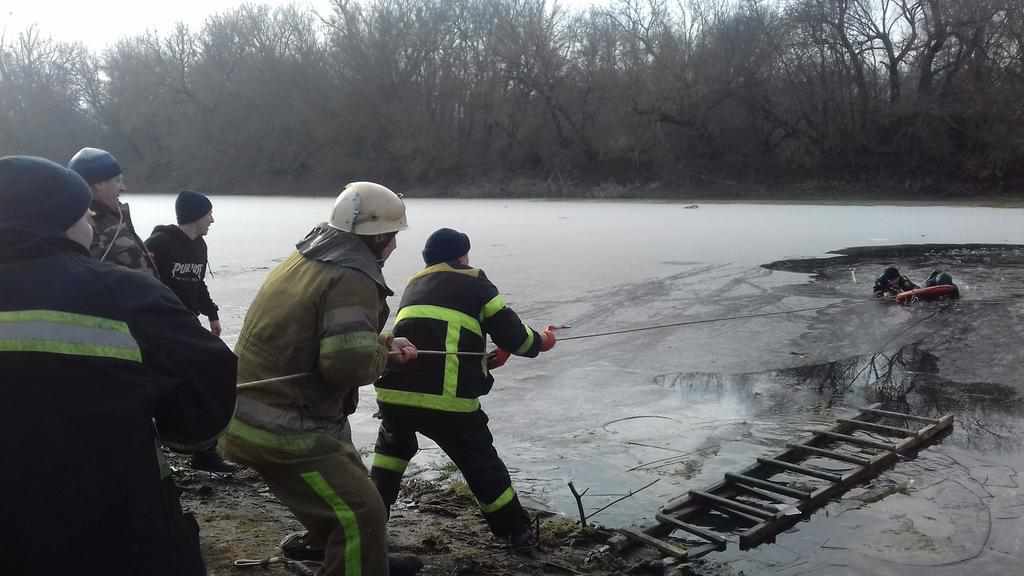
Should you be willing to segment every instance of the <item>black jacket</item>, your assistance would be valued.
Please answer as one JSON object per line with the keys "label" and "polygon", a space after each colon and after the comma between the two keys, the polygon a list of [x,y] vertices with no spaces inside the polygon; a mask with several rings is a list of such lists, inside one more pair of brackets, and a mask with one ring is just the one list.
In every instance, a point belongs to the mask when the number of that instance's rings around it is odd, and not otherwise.
{"label": "black jacket", "polygon": [[[413,277],[404,291],[393,334],[407,338],[421,350],[484,353],[488,335],[496,345],[516,355],[534,357],[539,353],[542,336],[522,322],[516,313],[507,306],[496,288],[479,269],[442,263],[427,268]],[[383,403],[398,404],[451,412],[472,412],[479,408],[478,397],[488,393],[493,383],[484,356],[448,355],[422,355],[414,362],[390,369],[376,384],[378,400]]]}
{"label": "black jacket", "polygon": [[197,315],[202,314],[213,320],[218,320],[218,308],[211,298],[205,280],[207,268],[207,246],[203,238],[190,239],[179,227],[172,225],[156,226],[144,244],[153,256],[158,270],[160,279],[173,290],[185,306]]}
{"label": "black jacket", "polygon": [[0,452],[3,456],[0,490],[2,505],[0,574],[68,574],[94,570],[107,575],[191,575],[203,573],[196,532],[186,527],[174,501],[162,491],[155,447],[154,421],[165,445],[186,450],[208,445],[230,421],[235,399],[236,358],[220,340],[209,333],[164,285],[148,274],[97,261],[78,245],[66,239],[37,240],[8,230],[0,233],[0,376],[4,398],[0,405]]}
{"label": "black jacket", "polygon": [[916,284],[912,282],[909,278],[903,275],[890,279],[883,274],[876,279],[873,288],[873,292],[875,296],[892,295],[919,288]]}

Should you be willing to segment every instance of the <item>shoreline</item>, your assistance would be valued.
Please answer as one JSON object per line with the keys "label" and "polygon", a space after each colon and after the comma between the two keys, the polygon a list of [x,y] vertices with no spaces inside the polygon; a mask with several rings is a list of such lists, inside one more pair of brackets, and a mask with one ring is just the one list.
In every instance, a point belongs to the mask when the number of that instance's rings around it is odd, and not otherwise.
{"label": "shoreline", "polygon": [[[705,195],[681,196],[651,195],[594,196],[585,194],[553,196],[534,195],[444,194],[423,194],[416,190],[401,194],[406,198],[414,200],[488,200],[511,201],[565,201],[598,203],[605,202],[628,203],[654,203],[694,205],[696,209],[703,205],[780,205],[821,206],[960,207],[1012,209],[1024,208],[1024,197],[1000,196],[996,195],[975,197],[962,196],[945,198],[916,198],[906,197],[882,198],[867,196],[851,196],[846,198],[798,196],[750,197],[728,197]],[[209,196],[263,198],[331,198],[335,195],[334,191],[327,193],[294,194],[290,193],[210,192]],[[175,192],[131,192],[136,196],[175,195]]]}

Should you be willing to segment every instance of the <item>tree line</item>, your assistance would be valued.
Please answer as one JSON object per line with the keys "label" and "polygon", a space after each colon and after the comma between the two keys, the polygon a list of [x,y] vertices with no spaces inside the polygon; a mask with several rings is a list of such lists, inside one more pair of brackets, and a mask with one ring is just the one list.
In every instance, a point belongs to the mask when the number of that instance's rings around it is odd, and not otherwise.
{"label": "tree line", "polygon": [[120,158],[138,191],[166,191],[190,185],[221,193],[331,193],[344,181],[369,178],[405,188],[444,191],[468,182],[507,182],[517,178],[564,184],[659,183],[674,191],[688,186],[816,182],[879,183],[914,193],[1007,189],[1024,174],[1024,0],[614,0],[575,12],[545,0],[334,0],[330,13],[249,4],[209,17],[198,30],[179,25],[170,32],[127,36],[102,53],[51,38],[35,27],[0,37],[0,152],[37,154],[64,161],[82,145],[104,146]]}

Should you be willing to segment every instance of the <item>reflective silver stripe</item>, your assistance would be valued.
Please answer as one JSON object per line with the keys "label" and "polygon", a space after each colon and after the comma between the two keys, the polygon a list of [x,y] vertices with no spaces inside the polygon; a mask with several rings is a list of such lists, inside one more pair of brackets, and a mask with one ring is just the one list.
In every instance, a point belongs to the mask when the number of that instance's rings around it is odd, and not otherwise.
{"label": "reflective silver stripe", "polygon": [[92,316],[48,310],[25,310],[27,311],[0,312],[0,351],[20,351],[114,358],[141,362],[141,352],[126,323]]}
{"label": "reflective silver stripe", "polygon": [[319,418],[306,413],[299,406],[289,407],[273,406],[250,397],[244,393],[238,393],[234,417],[237,420],[275,434],[290,434],[312,432],[322,433],[344,441],[349,433],[347,417],[340,414],[334,419]]}

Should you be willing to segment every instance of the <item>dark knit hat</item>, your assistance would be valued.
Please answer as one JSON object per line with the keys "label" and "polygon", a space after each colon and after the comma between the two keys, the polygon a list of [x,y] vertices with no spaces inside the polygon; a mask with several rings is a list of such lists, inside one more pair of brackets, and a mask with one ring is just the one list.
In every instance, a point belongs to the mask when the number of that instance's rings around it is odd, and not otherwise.
{"label": "dark knit hat", "polygon": [[44,237],[60,237],[85,214],[92,201],[92,192],[84,180],[76,173],[58,164],[43,158],[28,156],[7,156],[0,159],[0,229],[18,229]]}
{"label": "dark knit hat", "polygon": [[175,204],[175,208],[177,219],[179,225],[189,224],[198,220],[207,214],[212,211],[212,203],[206,196],[198,192],[183,190],[178,195]]}
{"label": "dark knit hat", "polygon": [[424,261],[428,266],[443,262],[454,260],[468,253],[471,247],[468,235],[449,228],[441,228],[431,234],[428,238],[422,253]]}
{"label": "dark knit hat", "polygon": [[71,159],[68,164],[68,168],[72,169],[84,178],[87,183],[91,185],[107,181],[121,174],[122,170],[116,159],[109,152],[99,149],[86,147],[78,151]]}

